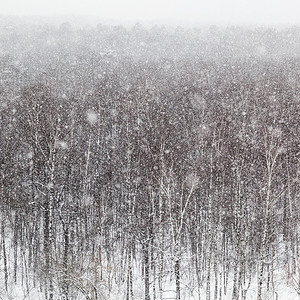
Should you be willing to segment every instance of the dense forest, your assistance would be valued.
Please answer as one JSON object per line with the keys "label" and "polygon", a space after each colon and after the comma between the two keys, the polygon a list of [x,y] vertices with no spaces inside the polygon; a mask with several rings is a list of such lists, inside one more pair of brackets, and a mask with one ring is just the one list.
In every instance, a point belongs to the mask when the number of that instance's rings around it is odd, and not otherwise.
{"label": "dense forest", "polygon": [[[168,28],[161,26],[146,28],[139,24],[132,27],[99,25],[95,27],[77,28],[66,22],[58,26],[1,23],[0,30],[0,194],[0,299],[65,299],[188,300],[299,299],[300,291],[300,78],[300,28],[180,28]],[[283,291],[289,290],[292,298],[284,296]]]}

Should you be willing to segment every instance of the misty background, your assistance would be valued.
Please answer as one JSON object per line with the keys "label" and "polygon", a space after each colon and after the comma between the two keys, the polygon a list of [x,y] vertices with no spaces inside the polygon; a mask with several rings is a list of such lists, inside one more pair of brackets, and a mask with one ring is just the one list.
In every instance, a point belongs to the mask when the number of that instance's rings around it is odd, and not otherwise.
{"label": "misty background", "polygon": [[56,0],[52,1],[48,0],[12,0],[10,1],[0,0],[0,16],[8,15],[13,16],[28,16],[59,17],[70,18],[70,16],[81,16],[81,19],[90,20],[122,22],[134,21],[153,22],[184,24],[201,24],[234,25],[240,24],[247,25],[284,25],[299,24],[300,20],[299,16],[300,4],[298,0],[254,0],[250,1],[246,0],[213,0],[209,1],[199,0],[174,0],[170,1],[166,0],[129,0],[125,1],[119,0],[97,0],[78,1],[66,0],[62,1]]}

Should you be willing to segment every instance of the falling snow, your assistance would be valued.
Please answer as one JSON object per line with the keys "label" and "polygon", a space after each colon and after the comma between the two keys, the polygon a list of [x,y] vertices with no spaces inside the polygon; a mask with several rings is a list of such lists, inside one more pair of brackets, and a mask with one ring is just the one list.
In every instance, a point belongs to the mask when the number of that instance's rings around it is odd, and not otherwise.
{"label": "falling snow", "polygon": [[299,210],[300,154],[299,137],[300,127],[300,29],[296,26],[177,26],[138,23],[130,25],[99,23],[87,25],[72,22],[8,17],[0,18],[0,240],[0,299],[95,300],[173,299],[180,300],[208,299],[223,300],[298,300],[300,292],[300,214]]}

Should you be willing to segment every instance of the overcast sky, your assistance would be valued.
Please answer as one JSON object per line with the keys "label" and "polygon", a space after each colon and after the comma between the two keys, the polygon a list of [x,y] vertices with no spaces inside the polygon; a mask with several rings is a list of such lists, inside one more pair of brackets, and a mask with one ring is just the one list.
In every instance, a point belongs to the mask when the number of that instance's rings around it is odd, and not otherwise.
{"label": "overcast sky", "polygon": [[17,15],[48,15],[86,15],[97,16],[102,19],[110,19],[118,21],[129,20],[145,21],[158,20],[190,22],[217,24],[233,24],[237,23],[256,24],[300,24],[300,0],[81,0],[0,0],[0,14]]}

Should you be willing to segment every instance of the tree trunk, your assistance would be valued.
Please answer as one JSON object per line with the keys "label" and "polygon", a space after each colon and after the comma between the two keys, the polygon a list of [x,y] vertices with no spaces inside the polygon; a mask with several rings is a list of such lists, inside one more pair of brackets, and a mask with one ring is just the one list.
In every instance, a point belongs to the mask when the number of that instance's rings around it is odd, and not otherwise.
{"label": "tree trunk", "polygon": [[176,300],[180,300],[181,296],[180,298],[180,261],[178,257],[176,257],[175,264],[175,272],[176,288]]}
{"label": "tree trunk", "polygon": [[150,300],[150,268],[148,243],[147,241],[145,246],[144,253],[144,274],[145,292],[145,300]]}
{"label": "tree trunk", "polygon": [[2,238],[2,248],[3,254],[4,270],[5,288],[6,292],[8,292],[8,273],[7,258],[6,249],[5,236],[5,232],[4,221],[2,218],[2,228],[1,232]]}

